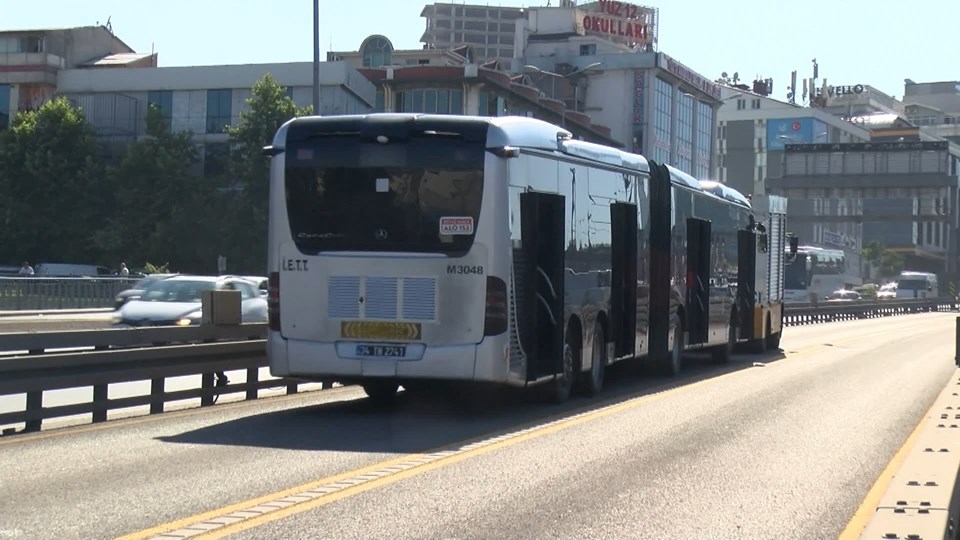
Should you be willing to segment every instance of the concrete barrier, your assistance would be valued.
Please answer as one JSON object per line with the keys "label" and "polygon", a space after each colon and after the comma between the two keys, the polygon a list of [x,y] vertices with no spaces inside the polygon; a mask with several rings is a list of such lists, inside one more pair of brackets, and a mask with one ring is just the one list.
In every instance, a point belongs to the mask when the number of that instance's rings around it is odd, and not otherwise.
{"label": "concrete barrier", "polygon": [[938,397],[919,429],[916,439],[878,504],[875,512],[858,538],[874,540],[955,540],[960,538],[960,368],[954,372],[948,385]]}

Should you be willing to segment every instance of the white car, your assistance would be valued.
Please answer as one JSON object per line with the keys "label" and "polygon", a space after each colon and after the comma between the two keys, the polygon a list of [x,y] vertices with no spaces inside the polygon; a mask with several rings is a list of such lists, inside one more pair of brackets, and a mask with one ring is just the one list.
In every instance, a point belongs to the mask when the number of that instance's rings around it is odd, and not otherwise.
{"label": "white car", "polygon": [[148,286],[138,298],[127,302],[116,312],[114,323],[121,326],[187,326],[199,324],[201,320],[202,292],[209,290],[239,290],[241,294],[241,323],[267,322],[267,300],[260,294],[255,283],[243,277],[235,276],[189,276],[181,275],[158,281]]}

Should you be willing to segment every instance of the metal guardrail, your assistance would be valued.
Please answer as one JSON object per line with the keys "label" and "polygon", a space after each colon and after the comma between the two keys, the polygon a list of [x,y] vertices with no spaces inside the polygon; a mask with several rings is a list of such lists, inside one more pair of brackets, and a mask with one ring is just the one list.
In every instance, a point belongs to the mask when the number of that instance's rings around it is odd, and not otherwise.
{"label": "metal guardrail", "polygon": [[[265,346],[266,324],[260,323],[234,326],[164,327],[29,333],[0,335],[0,350],[29,352],[0,359],[0,396],[26,393],[26,408],[21,411],[0,414],[0,425],[25,423],[25,431],[39,431],[44,420],[80,414],[92,414],[93,423],[105,421],[109,410],[149,405],[151,414],[163,412],[165,403],[185,399],[200,398],[202,406],[212,405],[218,395],[246,392],[246,399],[257,399],[259,389],[286,386],[288,395],[298,391],[298,382],[284,379],[259,380],[259,369],[267,365]],[[93,386],[93,398],[91,402],[51,407],[43,406],[43,393],[46,391]],[[150,393],[146,395],[112,399],[108,397],[109,384],[147,381],[151,383]],[[165,390],[166,378],[201,374],[201,388],[169,392]],[[216,373],[246,369],[246,382],[233,384],[225,383],[225,379],[215,380]],[[83,352],[50,352],[65,348],[94,348]]]}
{"label": "metal guardrail", "polygon": [[[266,323],[233,326],[157,327],[0,334],[0,352],[14,353],[0,359],[0,395],[26,394],[25,410],[0,414],[0,425],[25,423],[25,431],[39,431],[44,420],[80,414],[92,414],[93,423],[105,421],[109,410],[149,405],[151,414],[163,412],[165,403],[185,399],[200,398],[202,406],[212,405],[218,395],[245,392],[247,399],[257,399],[259,389],[285,386],[288,394],[296,393],[303,382],[290,379],[259,380],[259,369],[267,365],[265,346]],[[946,311],[955,308],[953,299],[933,299],[872,302],[847,302],[787,305],[784,317],[787,326],[935,311]],[[93,386],[93,400],[87,403],[49,407],[43,405],[44,391]],[[109,399],[108,392],[109,384],[149,381],[151,386],[149,395]],[[200,374],[201,388],[169,392],[165,390],[166,378]],[[246,382],[231,384],[215,374],[246,369]],[[56,352],[57,349],[80,349],[93,349],[80,352]]]}
{"label": "metal guardrail", "polygon": [[934,299],[919,299],[843,302],[845,301],[831,302],[786,304],[784,312],[784,325],[792,326],[848,320],[883,317],[926,312],[942,312],[951,311],[957,308],[958,302],[952,298],[938,298]]}
{"label": "metal guardrail", "polygon": [[2,277],[0,281],[0,310],[47,310],[105,308],[114,306],[115,298],[118,293],[131,287],[138,279],[113,277],[68,278],[16,277]]}

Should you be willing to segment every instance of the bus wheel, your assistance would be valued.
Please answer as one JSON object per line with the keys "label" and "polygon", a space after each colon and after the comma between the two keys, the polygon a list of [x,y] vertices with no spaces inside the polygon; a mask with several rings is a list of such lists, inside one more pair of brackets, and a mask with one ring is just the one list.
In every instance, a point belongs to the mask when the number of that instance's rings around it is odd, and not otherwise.
{"label": "bus wheel", "polygon": [[758,354],[764,354],[767,350],[767,346],[770,339],[770,331],[771,327],[769,317],[768,317],[765,323],[766,335],[762,337],[755,339],[751,341],[751,348],[753,353]]}
{"label": "bus wheel", "polygon": [[737,331],[735,314],[732,314],[728,329],[728,341],[724,345],[714,348],[712,352],[712,358],[715,363],[720,364],[727,364],[730,362],[733,351],[737,341]]}
{"label": "bus wheel", "polygon": [[556,378],[547,384],[547,399],[551,402],[558,404],[567,401],[571,394],[574,378],[574,367],[577,362],[576,354],[578,354],[570,342],[570,334],[568,331],[564,344],[562,356],[562,372],[558,374]]}
{"label": "bus wheel", "polygon": [[588,396],[594,396],[600,393],[603,386],[605,374],[605,369],[607,361],[606,338],[602,324],[598,322],[595,326],[591,356],[591,368],[589,373],[580,373],[583,393]]}
{"label": "bus wheel", "polygon": [[679,316],[676,312],[671,317],[670,328],[670,332],[672,336],[670,353],[665,357],[660,360],[659,370],[663,375],[673,377],[680,373],[682,366],[683,332]]}
{"label": "bus wheel", "polygon": [[399,386],[398,382],[387,380],[376,380],[362,383],[362,388],[372,402],[377,405],[387,405],[393,402],[396,396]]}
{"label": "bus wheel", "polygon": [[777,350],[780,348],[780,344],[782,333],[782,324],[781,327],[781,331],[776,333],[770,333],[770,329],[769,326],[770,322],[768,320],[768,332],[766,340],[766,345],[767,349],[772,350]]}

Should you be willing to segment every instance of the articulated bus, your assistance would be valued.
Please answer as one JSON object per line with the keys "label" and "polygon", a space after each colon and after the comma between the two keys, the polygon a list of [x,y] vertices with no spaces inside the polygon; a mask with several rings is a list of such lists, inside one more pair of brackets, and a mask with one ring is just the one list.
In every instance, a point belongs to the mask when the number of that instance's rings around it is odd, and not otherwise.
{"label": "articulated bus", "polygon": [[705,348],[723,363],[738,342],[777,345],[782,329],[783,220],[784,200],[755,213],[745,196],[718,183],[701,182],[680,171],[616,149],[573,139],[569,131],[538,120],[518,117],[479,117],[383,113],[370,115],[296,118],[283,125],[264,154],[270,156],[269,289],[268,357],[273,376],[361,385],[372,400],[388,402],[402,384],[407,390],[428,381],[464,381],[536,388],[552,401],[564,401],[574,389],[591,396],[601,390],[607,365],[635,356],[651,362],[668,376],[680,372],[682,351]]}
{"label": "articulated bus", "polygon": [[811,246],[799,246],[795,257],[789,258],[786,264],[785,277],[785,303],[801,303],[814,302],[824,299],[831,293],[845,287],[846,261],[844,250],[827,249]]}

